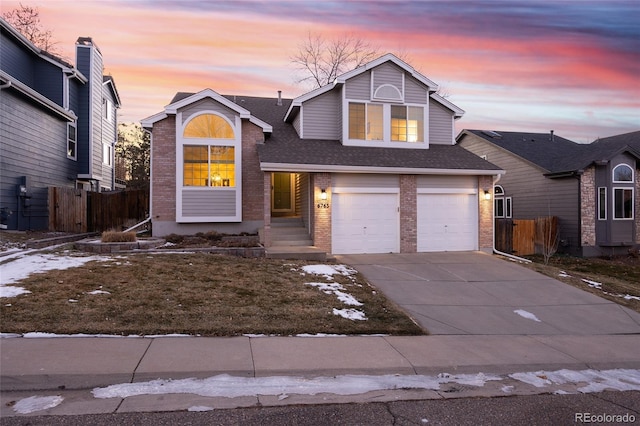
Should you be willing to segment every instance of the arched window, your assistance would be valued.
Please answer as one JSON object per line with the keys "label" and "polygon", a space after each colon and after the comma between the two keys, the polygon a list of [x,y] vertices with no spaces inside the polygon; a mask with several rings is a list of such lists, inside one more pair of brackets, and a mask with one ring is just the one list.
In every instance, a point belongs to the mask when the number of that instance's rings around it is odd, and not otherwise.
{"label": "arched window", "polygon": [[235,139],[234,131],[230,124],[223,118],[217,115],[211,114],[202,114],[195,117],[188,122],[184,129],[183,137],[192,138],[202,138],[225,139]]}
{"label": "arched window", "polygon": [[613,168],[613,182],[618,183],[633,182],[633,171],[631,167],[625,164],[620,164]]}
{"label": "arched window", "polygon": [[502,186],[498,185],[494,185],[494,218],[512,218],[512,197],[505,197],[505,192]]}
{"label": "arched window", "polygon": [[504,190],[502,186],[500,185],[495,185],[494,190],[494,196],[500,196],[504,195]]}

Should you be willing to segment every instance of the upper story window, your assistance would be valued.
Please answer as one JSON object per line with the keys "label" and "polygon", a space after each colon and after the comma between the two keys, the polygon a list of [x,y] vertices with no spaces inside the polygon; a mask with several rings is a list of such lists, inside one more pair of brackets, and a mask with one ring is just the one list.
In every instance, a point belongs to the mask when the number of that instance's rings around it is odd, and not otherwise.
{"label": "upper story window", "polygon": [[350,140],[382,141],[389,142],[424,142],[424,107],[370,103],[363,103],[349,102],[348,135]]}
{"label": "upper story window", "polygon": [[613,182],[618,183],[633,182],[633,171],[631,167],[625,164],[620,164],[613,168]]}
{"label": "upper story window", "polygon": [[74,160],[78,159],[77,158],[77,129],[75,123],[68,123],[67,128],[67,158]]}
{"label": "upper story window", "polygon": [[104,107],[104,118],[109,122],[113,122],[113,104],[110,100],[106,99],[105,98]]}
{"label": "upper story window", "polygon": [[107,143],[103,143],[103,164],[104,164],[108,166],[112,166],[113,162],[113,148],[111,144]]}
{"label": "upper story window", "polygon": [[189,121],[184,130],[183,136],[189,138],[203,138],[226,139],[235,139],[234,131],[230,124],[222,117],[212,114],[202,114]]}

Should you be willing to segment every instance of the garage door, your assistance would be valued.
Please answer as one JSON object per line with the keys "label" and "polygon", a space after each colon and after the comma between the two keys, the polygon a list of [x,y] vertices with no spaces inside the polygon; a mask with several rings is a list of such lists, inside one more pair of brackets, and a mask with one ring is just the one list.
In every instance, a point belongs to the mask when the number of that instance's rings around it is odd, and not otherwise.
{"label": "garage door", "polygon": [[418,210],[417,214],[418,224],[417,247],[419,252],[440,251],[454,251],[477,250],[478,229],[477,224],[478,219],[477,212],[478,206],[476,194],[461,194],[431,193],[429,194],[418,194],[417,205]]}
{"label": "garage door", "polygon": [[399,226],[398,193],[333,193],[332,198],[332,252],[336,254],[381,253],[399,252]]}

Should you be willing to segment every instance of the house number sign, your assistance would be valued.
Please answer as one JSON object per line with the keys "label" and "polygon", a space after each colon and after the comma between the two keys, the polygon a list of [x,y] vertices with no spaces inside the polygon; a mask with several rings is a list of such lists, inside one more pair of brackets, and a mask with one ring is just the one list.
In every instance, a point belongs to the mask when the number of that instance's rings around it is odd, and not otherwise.
{"label": "house number sign", "polygon": [[330,204],[326,202],[322,202],[324,203],[317,203],[317,208],[320,209],[328,209],[330,206]]}

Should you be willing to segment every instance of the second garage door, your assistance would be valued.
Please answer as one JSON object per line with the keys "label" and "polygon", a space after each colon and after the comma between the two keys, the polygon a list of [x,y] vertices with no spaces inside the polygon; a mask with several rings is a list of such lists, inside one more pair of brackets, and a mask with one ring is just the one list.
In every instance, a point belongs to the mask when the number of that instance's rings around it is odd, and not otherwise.
{"label": "second garage door", "polygon": [[478,232],[477,194],[427,193],[429,194],[418,194],[417,201],[417,215],[418,223],[417,248],[419,252],[440,251],[454,251],[477,250],[478,246],[477,238]]}
{"label": "second garage door", "polygon": [[381,253],[394,253],[399,252],[399,226],[398,193],[334,193],[332,197],[332,252],[336,254]]}

